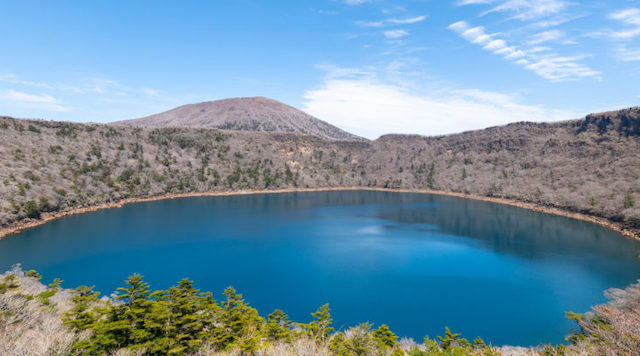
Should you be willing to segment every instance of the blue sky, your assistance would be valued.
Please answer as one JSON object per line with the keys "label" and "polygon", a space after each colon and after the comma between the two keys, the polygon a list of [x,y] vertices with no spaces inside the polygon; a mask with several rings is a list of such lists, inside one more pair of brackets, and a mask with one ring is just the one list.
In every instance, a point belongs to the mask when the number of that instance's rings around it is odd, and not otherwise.
{"label": "blue sky", "polygon": [[405,1],[361,0],[286,1],[219,0],[213,1],[6,1],[0,3],[0,49],[0,113],[19,117],[77,121],[106,122],[144,116],[188,103],[242,96],[267,96],[300,108],[339,127],[370,138],[392,132],[432,135],[463,131],[517,121],[550,121],[577,118],[586,114],[640,104],[640,0],[596,1],[542,0],[424,0]]}

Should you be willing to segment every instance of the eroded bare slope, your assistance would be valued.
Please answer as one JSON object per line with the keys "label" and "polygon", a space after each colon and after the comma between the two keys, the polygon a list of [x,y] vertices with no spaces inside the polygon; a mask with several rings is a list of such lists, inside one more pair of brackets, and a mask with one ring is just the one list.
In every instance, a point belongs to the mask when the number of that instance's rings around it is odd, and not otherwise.
{"label": "eroded bare slope", "polygon": [[251,98],[236,98],[205,102],[181,106],[172,110],[138,119],[115,122],[114,125],[125,125],[151,127],[178,127],[215,128],[227,130],[285,132],[305,134],[333,140],[343,140],[362,139],[314,117],[300,110],[277,101],[261,97],[253,97]]}

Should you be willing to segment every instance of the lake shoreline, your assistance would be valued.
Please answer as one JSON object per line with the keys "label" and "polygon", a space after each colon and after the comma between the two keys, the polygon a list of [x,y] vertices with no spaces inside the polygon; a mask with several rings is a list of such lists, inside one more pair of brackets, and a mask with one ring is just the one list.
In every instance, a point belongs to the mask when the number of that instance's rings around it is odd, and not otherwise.
{"label": "lake shoreline", "polygon": [[419,189],[408,189],[361,187],[324,187],[322,188],[293,188],[266,190],[246,190],[168,194],[148,197],[134,198],[129,198],[114,202],[101,204],[51,213],[42,213],[41,219],[25,219],[14,223],[0,229],[0,239],[10,235],[18,234],[27,229],[42,225],[53,220],[73,215],[106,209],[119,208],[129,204],[192,197],[207,197],[258,194],[275,194],[301,192],[346,191],[375,191],[405,193],[430,194],[457,197],[467,199],[489,202],[517,207],[538,212],[594,223],[617,232],[628,238],[640,240],[640,231],[628,229],[621,224],[608,219],[547,206],[510,199],[482,196],[446,191]]}

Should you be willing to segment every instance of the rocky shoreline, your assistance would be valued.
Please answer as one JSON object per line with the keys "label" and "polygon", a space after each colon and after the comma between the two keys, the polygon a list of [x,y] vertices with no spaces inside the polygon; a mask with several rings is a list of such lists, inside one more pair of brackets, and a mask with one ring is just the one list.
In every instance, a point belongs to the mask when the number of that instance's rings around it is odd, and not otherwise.
{"label": "rocky shoreline", "polygon": [[50,213],[43,213],[40,219],[26,219],[13,223],[6,227],[0,228],[0,239],[10,235],[17,234],[27,229],[32,228],[63,217],[105,209],[118,208],[128,204],[189,197],[202,197],[225,196],[249,194],[272,194],[298,192],[345,191],[363,190],[368,191],[379,191],[405,193],[435,194],[489,202],[513,206],[538,212],[591,222],[613,230],[629,238],[640,240],[640,230],[626,229],[623,224],[599,217],[569,211],[554,207],[503,198],[489,197],[453,192],[435,190],[413,189],[402,189],[350,187],[327,187],[321,188],[277,189],[273,190],[245,190],[210,192],[200,192],[162,195],[148,197],[124,199],[120,201]]}

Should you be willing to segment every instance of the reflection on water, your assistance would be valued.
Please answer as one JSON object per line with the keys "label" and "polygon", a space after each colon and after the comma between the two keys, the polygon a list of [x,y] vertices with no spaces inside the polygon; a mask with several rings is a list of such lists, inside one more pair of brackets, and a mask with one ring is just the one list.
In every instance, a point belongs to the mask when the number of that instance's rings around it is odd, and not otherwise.
{"label": "reflection on water", "polygon": [[481,240],[486,246],[497,252],[514,254],[522,258],[539,258],[551,253],[556,253],[568,256],[591,254],[609,258],[634,259],[640,251],[640,243],[627,239],[620,239],[618,233],[585,222],[552,215],[539,213],[522,209],[515,209],[509,206],[472,200],[435,196],[433,200],[438,205],[406,202],[400,209],[382,209],[379,218],[409,224],[423,224],[437,226],[441,232],[452,235],[469,237]]}
{"label": "reflection on water", "polygon": [[67,287],[92,283],[108,295],[131,273],[140,271],[155,288],[166,288],[185,276],[195,280],[197,287],[218,292],[232,284],[264,314],[281,307],[296,320],[305,321],[317,306],[329,301],[338,328],[364,321],[389,324],[398,334],[419,339],[425,334],[436,335],[447,325],[469,337],[481,336],[495,344],[534,345],[543,342],[561,342],[573,324],[563,318],[566,311],[585,311],[592,305],[605,301],[602,292],[609,287],[624,287],[640,276],[640,244],[594,224],[491,203],[441,196],[367,191],[247,195],[180,199],[143,203],[64,218],[0,241],[0,269],[7,270],[14,262],[41,271],[46,279],[63,278]]}

